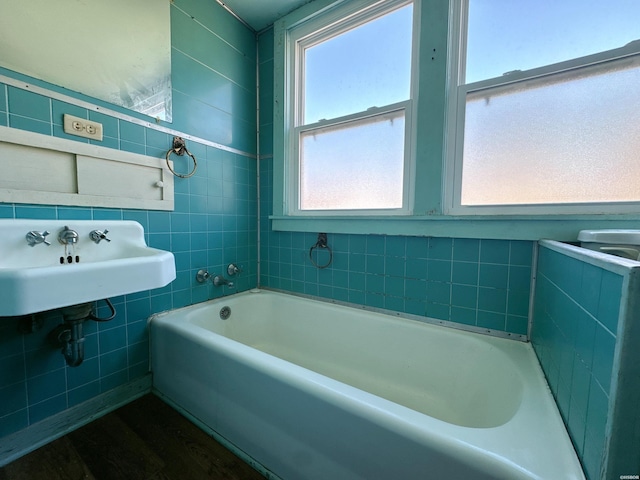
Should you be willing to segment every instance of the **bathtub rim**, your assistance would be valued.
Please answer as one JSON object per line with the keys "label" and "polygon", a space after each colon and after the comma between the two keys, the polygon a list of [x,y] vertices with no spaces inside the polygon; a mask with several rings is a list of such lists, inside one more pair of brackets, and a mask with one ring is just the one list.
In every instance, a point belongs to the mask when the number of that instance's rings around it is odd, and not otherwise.
{"label": "bathtub rim", "polygon": [[376,307],[338,300],[307,294],[268,287],[256,287],[248,290],[214,298],[198,303],[175,309],[171,309],[155,313],[151,317],[202,305],[209,302],[221,300],[225,298],[251,293],[256,293],[261,291],[278,293],[282,294],[325,303],[343,306],[365,311],[383,314],[394,317],[407,319],[430,325],[434,325],[488,336],[513,340],[529,344],[530,340],[528,334],[521,334],[475,326],[461,323],[443,320],[425,316]]}

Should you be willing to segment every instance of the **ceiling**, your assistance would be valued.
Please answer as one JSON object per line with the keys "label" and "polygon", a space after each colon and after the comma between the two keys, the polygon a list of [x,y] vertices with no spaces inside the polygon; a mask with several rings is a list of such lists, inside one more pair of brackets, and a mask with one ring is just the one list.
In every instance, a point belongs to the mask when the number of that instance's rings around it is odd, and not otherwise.
{"label": "ceiling", "polygon": [[217,0],[224,4],[238,16],[255,30],[260,31],[269,26],[276,20],[311,0]]}

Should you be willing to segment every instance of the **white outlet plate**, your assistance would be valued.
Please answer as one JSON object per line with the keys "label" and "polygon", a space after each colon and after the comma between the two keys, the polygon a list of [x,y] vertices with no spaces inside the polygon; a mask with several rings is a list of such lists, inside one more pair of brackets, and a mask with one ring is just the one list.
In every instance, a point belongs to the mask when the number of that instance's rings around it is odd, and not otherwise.
{"label": "white outlet plate", "polygon": [[101,123],[96,122],[66,114],[64,114],[64,132],[71,135],[79,136],[95,140],[102,141],[103,139],[103,127]]}

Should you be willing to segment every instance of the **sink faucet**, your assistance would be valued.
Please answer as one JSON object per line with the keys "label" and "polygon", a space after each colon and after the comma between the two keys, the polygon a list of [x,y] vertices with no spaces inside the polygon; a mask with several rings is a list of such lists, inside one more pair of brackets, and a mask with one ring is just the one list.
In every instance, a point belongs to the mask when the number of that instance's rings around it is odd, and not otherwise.
{"label": "sink faucet", "polygon": [[66,245],[73,244],[77,243],[78,239],[78,233],[74,230],[70,229],[66,225],[60,232],[58,236],[59,242]]}
{"label": "sink faucet", "polygon": [[51,233],[46,230],[42,232],[35,231],[31,231],[26,234],[26,239],[30,247],[32,247],[38,244],[43,243],[48,246],[51,243],[45,237]]}

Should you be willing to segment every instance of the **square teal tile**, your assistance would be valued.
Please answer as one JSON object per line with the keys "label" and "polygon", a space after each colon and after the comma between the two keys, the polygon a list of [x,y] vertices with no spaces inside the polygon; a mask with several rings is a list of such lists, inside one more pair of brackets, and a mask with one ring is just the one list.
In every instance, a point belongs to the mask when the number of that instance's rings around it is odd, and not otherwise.
{"label": "square teal tile", "polygon": [[126,363],[123,369],[108,375],[104,376],[100,379],[100,384],[101,392],[106,392],[113,389],[121,386],[128,382],[128,373],[127,366]]}
{"label": "square teal tile", "polygon": [[14,87],[8,86],[8,99],[9,113],[14,115],[44,122],[51,124],[51,106],[49,98],[35,93]]}
{"label": "square teal tile", "polygon": [[451,304],[452,306],[469,308],[476,309],[478,300],[478,288],[475,286],[453,284],[451,287]]}
{"label": "square teal tile", "polygon": [[63,393],[66,389],[66,380],[65,369],[63,368],[41,375],[29,378],[27,381],[27,392],[30,405],[33,405]]}
{"label": "square teal tile", "polygon": [[28,409],[24,409],[0,418],[0,438],[10,434],[18,431],[28,426],[28,422],[29,418]]}
{"label": "square teal tile", "polygon": [[57,211],[56,207],[43,206],[21,205],[15,205],[15,212],[16,218],[25,219],[57,219]]}
{"label": "square teal tile", "polygon": [[9,127],[16,128],[22,130],[28,131],[45,135],[52,135],[52,127],[50,123],[25,117],[17,116],[19,115],[9,114]]}
{"label": "square teal tile", "polygon": [[572,442],[580,458],[582,458],[584,454],[584,444],[586,425],[586,414],[579,410],[576,406],[574,402],[575,397],[572,395],[569,412],[569,417],[566,426]]}
{"label": "square teal tile", "polygon": [[366,260],[367,255],[352,253],[349,258],[349,270],[353,272],[364,272],[366,267],[367,259]]}
{"label": "square teal tile", "polygon": [[408,237],[406,240],[406,255],[409,260],[418,259],[427,259],[429,251],[428,237]]}
{"label": "square teal tile", "polygon": [[152,211],[148,212],[149,228],[149,233],[167,233],[171,231],[171,214],[168,212],[161,212]]}
{"label": "square teal tile", "polygon": [[599,299],[597,319],[611,332],[615,335],[617,333],[618,319],[620,311],[620,307],[622,287],[623,277],[608,271],[603,271]]}
{"label": "square teal tile", "polygon": [[0,218],[14,218],[14,206],[12,205],[0,205]]}
{"label": "square teal tile", "polygon": [[597,323],[592,317],[585,312],[584,312],[578,316],[575,334],[574,348],[578,357],[590,371],[592,367],[596,327]]}
{"label": "square teal tile", "polygon": [[427,283],[425,280],[417,279],[405,279],[405,297],[418,300],[425,301],[427,297]]}
{"label": "square teal tile", "polygon": [[365,283],[365,288],[366,292],[370,292],[382,295],[385,290],[385,280],[384,276],[380,275],[372,274],[366,274]]}
{"label": "square teal tile", "polygon": [[384,273],[384,257],[377,255],[366,255],[366,272],[381,275]]}
{"label": "square teal tile", "polygon": [[604,440],[605,434],[606,424],[609,412],[609,398],[596,382],[591,382],[589,393],[589,397],[587,409],[586,426],[586,442]]}
{"label": "square teal tile", "polygon": [[510,248],[510,242],[506,240],[490,240],[482,239],[480,243],[480,262],[484,263],[509,264]]}
{"label": "square teal tile", "polygon": [[585,309],[592,315],[597,316],[600,297],[603,270],[599,267],[585,263],[583,266],[581,281],[580,293],[579,298],[576,299],[581,305]]}
{"label": "square teal tile", "polygon": [[96,379],[91,382],[70,390],[68,392],[68,397],[69,407],[75,406],[96,396],[100,394],[100,381]]}
{"label": "square teal tile", "polygon": [[[119,371],[121,371],[127,367],[127,349],[126,347],[104,354],[99,357],[100,365],[100,371],[103,378],[108,376]],[[106,391],[103,388],[102,391]]]}
{"label": "square teal tile", "polygon": [[525,316],[519,316],[511,314],[507,314],[506,331],[509,332],[522,335],[528,335],[528,318]]}
{"label": "square teal tile", "polygon": [[435,260],[429,259],[427,269],[427,278],[429,281],[450,282],[451,280],[452,266],[452,262],[448,260]]}
{"label": "square teal tile", "polygon": [[67,402],[66,393],[64,393],[47,399],[39,403],[30,405],[29,410],[29,418],[31,425],[62,411],[67,408]]}
{"label": "square teal tile", "polygon": [[504,312],[506,308],[507,290],[481,287],[478,290],[478,309],[495,312]]}
{"label": "square teal tile", "polygon": [[509,263],[513,265],[527,266],[532,267],[533,246],[533,242],[527,241],[510,241],[510,254]]}
{"label": "square teal tile", "polygon": [[588,401],[592,376],[591,377],[590,367],[583,363],[580,357],[574,356],[573,365],[573,373],[571,383],[572,409],[574,408],[580,412],[582,416],[582,423],[586,424],[586,414],[588,405]]}
{"label": "square teal tile", "polygon": [[405,274],[407,278],[427,280],[428,264],[428,260],[421,258],[408,258],[406,264],[406,270]]}
{"label": "square teal tile", "polygon": [[122,220],[122,209],[104,208],[93,208],[92,216],[94,220]]}
{"label": "square teal tile", "polygon": [[427,284],[427,299],[429,303],[447,304],[447,305],[451,303],[451,290],[452,286],[450,283],[440,282],[433,282],[429,281]]}
{"label": "square teal tile", "polygon": [[506,315],[502,313],[491,312],[481,311],[477,311],[477,318],[476,322],[477,326],[488,329],[501,331],[505,331],[506,327]]}
{"label": "square teal tile", "polygon": [[120,150],[142,155],[146,155],[146,149],[144,145],[139,143],[132,142],[124,140],[120,140]]}
{"label": "square teal tile", "polygon": [[366,253],[369,255],[376,255],[380,256],[385,255],[385,236],[379,235],[369,235],[366,239]]}
{"label": "square teal tile", "polygon": [[452,283],[471,285],[478,285],[479,264],[475,263],[454,261],[452,265]]}
{"label": "square teal tile", "polygon": [[448,305],[436,303],[430,303],[430,302],[426,304],[426,316],[435,319],[449,321],[450,319],[450,306]]}
{"label": "square teal tile", "polygon": [[0,398],[2,398],[2,402],[0,404],[0,418],[18,411],[27,408],[27,399],[26,382],[21,382],[6,387],[0,388]]}
{"label": "square teal tile", "polygon": [[430,237],[429,242],[428,259],[445,260],[451,260],[452,256],[453,244],[453,239],[449,238],[442,238]]}
{"label": "square teal tile", "polygon": [[144,152],[145,138],[145,127],[122,120],[119,120],[119,136],[120,140],[137,144],[142,145]]}
{"label": "square teal tile", "polygon": [[120,326],[122,327],[113,328],[99,332],[99,346],[101,355],[118,349],[126,346],[127,341],[126,326]]}
{"label": "square teal tile", "polygon": [[[147,127],[146,132],[146,143],[147,147],[152,147],[156,148],[160,150],[164,150],[165,153],[172,147],[173,137],[167,133],[153,129]],[[188,142],[187,147],[191,153],[190,142]],[[136,141],[140,144],[139,140]],[[139,133],[137,137],[139,139]]]}
{"label": "square teal tile", "polygon": [[477,310],[455,306],[451,305],[450,321],[463,324],[475,326],[476,322]]}
{"label": "square teal tile", "polygon": [[92,220],[92,212],[91,208],[73,207],[58,207],[57,210],[58,220]]}
{"label": "square teal tile", "polygon": [[508,313],[514,315],[523,316],[527,316],[529,312],[529,305],[530,295],[529,291],[525,290],[509,290],[507,296],[508,294]]}
{"label": "square teal tile", "polygon": [[399,297],[405,297],[405,279],[400,277],[394,277],[386,276],[385,281],[384,294]]}
{"label": "square teal tile", "polygon": [[387,236],[386,239],[386,250],[385,254],[389,257],[405,257],[406,251],[406,238],[402,236]]}
{"label": "square teal tile", "polygon": [[479,260],[479,256],[480,240],[476,239],[463,239],[455,238],[453,245],[453,261],[478,262]]}
{"label": "square teal tile", "polygon": [[99,365],[98,358],[95,357],[90,359],[85,359],[81,365],[74,368],[70,368],[66,370],[67,382],[67,388],[71,390],[95,381],[99,376]]}
{"label": "square teal tile", "polygon": [[592,370],[594,378],[599,382],[603,390],[608,394],[612,378],[612,374],[614,359],[616,341],[614,336],[606,330],[598,326],[596,328],[593,355],[593,363]]}
{"label": "square teal tile", "polygon": [[531,267],[527,266],[519,266],[509,265],[509,283],[508,287],[511,289],[520,290],[529,290],[531,285]]}
{"label": "square teal tile", "polygon": [[507,265],[485,264],[480,264],[479,277],[479,285],[485,287],[491,287],[495,288],[506,289],[508,285],[508,276],[509,270]]}

